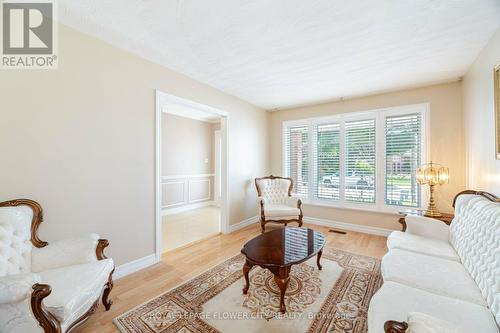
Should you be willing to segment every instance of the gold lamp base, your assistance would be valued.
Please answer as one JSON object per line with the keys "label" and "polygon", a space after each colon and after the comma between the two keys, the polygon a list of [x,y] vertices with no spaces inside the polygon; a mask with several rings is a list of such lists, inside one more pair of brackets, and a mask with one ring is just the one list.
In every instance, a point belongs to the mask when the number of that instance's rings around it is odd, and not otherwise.
{"label": "gold lamp base", "polygon": [[434,208],[428,207],[428,208],[424,214],[424,216],[429,217],[441,217],[442,215],[438,210]]}
{"label": "gold lamp base", "polygon": [[434,195],[434,185],[430,185],[430,193],[429,204],[427,210],[424,215],[424,216],[429,217],[441,217],[442,215],[437,209],[435,202]]}

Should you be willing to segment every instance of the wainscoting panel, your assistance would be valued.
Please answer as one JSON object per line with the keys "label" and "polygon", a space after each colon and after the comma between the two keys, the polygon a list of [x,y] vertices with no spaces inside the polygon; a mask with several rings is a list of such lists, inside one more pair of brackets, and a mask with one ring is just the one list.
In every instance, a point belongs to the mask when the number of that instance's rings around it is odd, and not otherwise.
{"label": "wainscoting panel", "polygon": [[162,176],[162,210],[180,207],[213,200],[213,192],[212,185],[214,182],[215,174],[194,174],[196,175]]}
{"label": "wainscoting panel", "polygon": [[172,182],[162,183],[162,207],[171,207],[186,204],[186,183],[183,181],[170,181]]}
{"label": "wainscoting panel", "polygon": [[211,184],[210,179],[195,179],[197,180],[193,179],[189,180],[189,203],[196,202],[207,200],[211,200],[210,199],[211,190],[210,192]]}

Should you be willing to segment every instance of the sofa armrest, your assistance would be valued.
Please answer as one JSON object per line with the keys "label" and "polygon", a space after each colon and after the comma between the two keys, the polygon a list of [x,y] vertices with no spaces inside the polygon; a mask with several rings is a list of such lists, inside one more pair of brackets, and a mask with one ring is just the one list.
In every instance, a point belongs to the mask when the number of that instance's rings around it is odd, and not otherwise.
{"label": "sofa armrest", "polygon": [[17,302],[28,298],[32,291],[32,286],[37,283],[41,282],[41,278],[38,274],[32,273],[27,273],[23,274],[18,274],[0,277],[0,304],[3,304]]}
{"label": "sofa armrest", "polygon": [[39,326],[43,329],[44,333],[62,333],[61,324],[57,318],[50,312],[46,309],[43,303],[43,300],[50,295],[52,290],[50,286],[46,284],[41,284],[37,283],[32,286],[32,290],[30,302],[31,311],[33,315],[38,322]]}
{"label": "sofa armrest", "polygon": [[257,199],[257,201],[259,209],[259,210],[262,214],[264,210],[264,208],[266,205],[266,199],[264,197],[260,196]]}
{"label": "sofa armrest", "polygon": [[407,321],[401,322],[391,320],[385,322],[384,327],[384,331],[387,333],[396,333],[417,332],[448,332],[461,333],[460,328],[449,322],[432,316],[424,313],[416,312],[409,312]]}
{"label": "sofa armrest", "polygon": [[[34,248],[32,251],[32,272],[39,272],[47,270],[71,265],[82,264],[103,259],[102,249],[107,245],[102,243],[97,234],[88,234],[84,236],[66,239],[52,242],[47,246],[40,248]],[[102,257],[100,259],[97,252],[100,252]]]}
{"label": "sofa armrest", "polygon": [[384,325],[384,332],[387,333],[405,333],[408,328],[408,324],[406,322],[402,322],[394,321],[390,320],[392,321],[386,321]]}
{"label": "sofa armrest", "polygon": [[406,232],[420,236],[430,238],[432,238],[448,242],[449,236],[449,226],[442,221],[426,217],[413,215],[407,215],[405,219],[407,226]]}
{"label": "sofa armrest", "polygon": [[259,213],[261,221],[265,220],[264,208],[266,204],[266,199],[264,197],[260,196],[258,196],[258,201]]}

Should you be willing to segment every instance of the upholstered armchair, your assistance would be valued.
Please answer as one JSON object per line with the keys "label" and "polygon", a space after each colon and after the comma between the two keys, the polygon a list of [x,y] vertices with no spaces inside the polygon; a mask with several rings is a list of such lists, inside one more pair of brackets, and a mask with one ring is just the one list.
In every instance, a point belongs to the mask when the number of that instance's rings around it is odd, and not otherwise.
{"label": "upholstered armchair", "polygon": [[112,303],[108,298],[113,285],[112,276],[114,264],[112,259],[107,259],[103,253],[104,248],[108,246],[108,241],[95,234],[48,243],[39,239],[37,235],[38,228],[43,219],[42,207],[33,200],[20,199],[0,203],[0,332],[21,333],[41,332],[50,333],[64,333],[70,331],[85,321],[96,309],[101,297],[106,310],[109,310]]}
{"label": "upholstered armchair", "polygon": [[290,178],[272,176],[256,178],[255,181],[258,197],[258,202],[260,210],[260,221],[262,233],[265,233],[265,224],[270,222],[284,224],[286,227],[288,223],[295,222],[301,227],[303,222],[302,220],[303,216],[300,198],[292,197],[291,194],[293,187],[293,180]]}

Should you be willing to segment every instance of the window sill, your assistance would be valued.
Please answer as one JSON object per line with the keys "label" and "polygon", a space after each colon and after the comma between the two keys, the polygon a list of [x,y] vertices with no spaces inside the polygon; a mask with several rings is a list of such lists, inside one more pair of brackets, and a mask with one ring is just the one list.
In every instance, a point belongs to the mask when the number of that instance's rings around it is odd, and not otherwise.
{"label": "window sill", "polygon": [[385,206],[383,207],[378,207],[375,205],[370,205],[359,203],[360,204],[352,203],[331,202],[317,201],[313,201],[301,198],[303,205],[310,206],[331,208],[347,210],[352,210],[357,211],[378,213],[380,214],[399,215],[399,211],[407,209],[422,209],[417,207],[398,206],[390,207]]}

